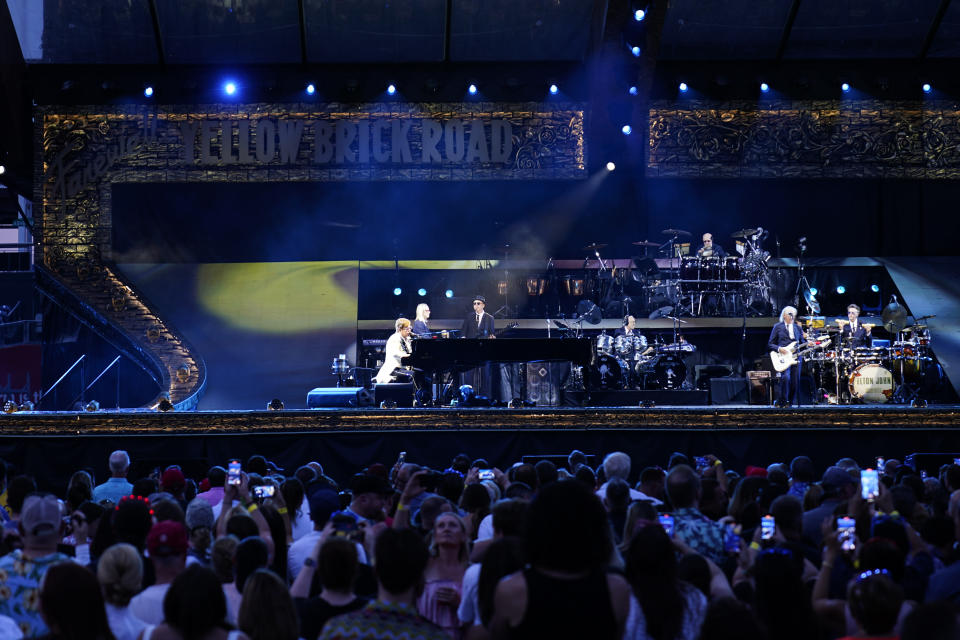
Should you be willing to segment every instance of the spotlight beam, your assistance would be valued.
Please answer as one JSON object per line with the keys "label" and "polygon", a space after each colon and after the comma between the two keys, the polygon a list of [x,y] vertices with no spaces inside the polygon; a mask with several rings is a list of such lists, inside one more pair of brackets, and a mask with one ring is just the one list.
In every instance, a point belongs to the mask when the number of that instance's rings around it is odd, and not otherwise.
{"label": "spotlight beam", "polygon": [[801,2],[801,0],[793,0],[780,40],[775,59],[778,63],[783,60],[784,55],[789,42],[792,31]]}

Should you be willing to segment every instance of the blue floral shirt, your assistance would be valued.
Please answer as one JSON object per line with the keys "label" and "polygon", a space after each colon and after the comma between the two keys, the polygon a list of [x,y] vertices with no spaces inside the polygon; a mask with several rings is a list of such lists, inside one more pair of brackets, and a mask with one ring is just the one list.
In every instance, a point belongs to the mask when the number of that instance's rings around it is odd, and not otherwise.
{"label": "blue floral shirt", "polygon": [[696,552],[717,563],[725,561],[724,542],[725,531],[722,525],[710,519],[694,508],[681,508],[673,511],[675,526],[675,535],[684,542]]}
{"label": "blue floral shirt", "polygon": [[39,586],[43,576],[49,567],[60,562],[71,561],[70,556],[57,552],[38,558],[31,559],[24,557],[21,550],[16,550],[0,558],[0,614],[10,617],[16,622],[24,637],[32,637],[48,633],[48,629],[41,616],[39,602]]}

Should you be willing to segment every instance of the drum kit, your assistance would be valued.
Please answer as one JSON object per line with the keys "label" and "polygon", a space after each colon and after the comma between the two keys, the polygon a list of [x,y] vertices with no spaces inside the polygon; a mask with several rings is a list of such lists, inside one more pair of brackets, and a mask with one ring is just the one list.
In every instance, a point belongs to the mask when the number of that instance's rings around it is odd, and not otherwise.
{"label": "drum kit", "polygon": [[600,390],[640,389],[655,390],[677,390],[682,388],[687,376],[687,368],[682,357],[696,351],[696,346],[679,337],[671,344],[658,343],[649,346],[645,338],[638,333],[627,335],[610,336],[604,331],[596,339],[596,354],[591,370],[591,385]]}
{"label": "drum kit", "polygon": [[[915,324],[907,326],[906,310],[894,301],[883,310],[882,317],[884,329],[898,337],[887,346],[855,346],[841,336],[847,320],[838,320],[830,324],[821,323],[819,329],[813,326],[824,319],[819,316],[798,318],[807,324],[808,334],[817,344],[805,359],[811,366],[818,389],[815,400],[832,404],[855,403],[916,403],[922,394],[936,390],[943,381],[943,371],[933,357],[929,327],[925,321],[936,316],[923,316],[915,319]],[[864,328],[873,329],[875,325],[863,323]]]}
{"label": "drum kit", "polygon": [[[663,245],[647,240],[631,243],[644,249],[644,259],[636,261],[646,300],[654,307],[669,305],[684,315],[697,316],[719,315],[738,316],[745,311],[752,315],[768,313],[771,308],[771,287],[767,266],[771,254],[762,249],[761,243],[764,233],[762,228],[740,230],[730,236],[737,239],[737,255],[721,257],[711,250],[698,255],[689,255],[690,244],[681,240],[692,235],[689,231],[671,228],[661,231],[668,239]],[[647,251],[654,248],[670,257],[671,267],[664,270],[657,268],[655,262],[647,259]]]}

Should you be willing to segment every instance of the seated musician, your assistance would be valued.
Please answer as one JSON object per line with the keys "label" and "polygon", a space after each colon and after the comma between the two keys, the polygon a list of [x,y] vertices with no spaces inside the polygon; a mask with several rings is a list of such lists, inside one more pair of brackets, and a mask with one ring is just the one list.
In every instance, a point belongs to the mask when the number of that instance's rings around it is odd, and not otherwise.
{"label": "seated musician", "polygon": [[871,334],[872,326],[863,324],[859,322],[859,317],[861,309],[858,305],[852,303],[847,307],[848,323],[844,324],[841,333],[842,344],[853,348],[864,347],[870,347],[872,343]]}
{"label": "seated musician", "polygon": [[485,313],[485,298],[481,295],[475,295],[473,301],[473,313],[469,314],[464,320],[462,328],[461,336],[465,338],[491,338],[495,337],[495,325],[494,318],[489,314]]}
{"label": "seated musician", "polygon": [[429,326],[429,320],[431,312],[429,306],[425,303],[420,303],[416,308],[416,316],[412,330],[413,334],[418,337],[429,337],[431,334],[431,330]]}
{"label": "seated musician", "polygon": [[697,256],[708,258],[710,257],[725,258],[727,254],[721,246],[714,244],[712,233],[706,233],[702,235],[703,244],[697,252]]}
{"label": "seated musician", "polygon": [[[647,340],[640,331],[636,329],[636,319],[633,315],[628,315],[623,318],[622,326],[614,332],[614,339],[618,336],[636,336],[640,342],[638,346],[634,340],[634,346],[642,352],[646,350],[647,344]],[[632,357],[632,353],[629,355]]]}
{"label": "seated musician", "polygon": [[382,384],[396,381],[407,382],[412,381],[412,374],[402,367],[401,358],[412,354],[411,341],[412,325],[408,319],[401,317],[395,321],[395,333],[388,338],[385,348],[385,358],[384,363],[374,378],[375,382]]}

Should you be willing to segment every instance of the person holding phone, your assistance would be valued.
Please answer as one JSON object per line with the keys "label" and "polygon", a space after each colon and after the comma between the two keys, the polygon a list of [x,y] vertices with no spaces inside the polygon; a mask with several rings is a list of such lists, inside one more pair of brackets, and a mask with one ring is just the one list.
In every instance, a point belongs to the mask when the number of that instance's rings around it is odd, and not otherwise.
{"label": "person holding phone", "polygon": [[670,502],[674,508],[672,514],[674,518],[675,536],[696,552],[717,563],[723,563],[726,558],[724,547],[725,531],[723,526],[707,517],[697,508],[702,494],[699,474],[687,465],[681,464],[672,468],[666,477],[666,492]]}

